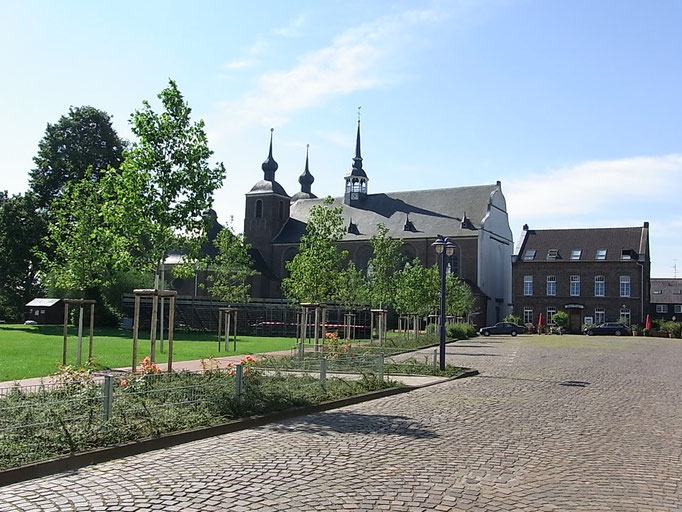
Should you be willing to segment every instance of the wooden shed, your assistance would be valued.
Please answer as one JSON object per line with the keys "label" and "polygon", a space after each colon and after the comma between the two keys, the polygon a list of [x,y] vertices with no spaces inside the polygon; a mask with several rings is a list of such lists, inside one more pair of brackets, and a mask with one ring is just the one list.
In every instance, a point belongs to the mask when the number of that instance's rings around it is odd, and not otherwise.
{"label": "wooden shed", "polygon": [[64,304],[63,299],[55,298],[35,298],[25,305],[25,320],[32,320],[40,324],[63,324]]}

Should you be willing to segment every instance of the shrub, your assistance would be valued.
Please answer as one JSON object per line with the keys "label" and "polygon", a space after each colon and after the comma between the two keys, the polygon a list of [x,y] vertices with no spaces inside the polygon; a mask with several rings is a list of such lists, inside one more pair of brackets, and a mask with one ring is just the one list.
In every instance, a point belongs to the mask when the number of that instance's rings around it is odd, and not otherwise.
{"label": "shrub", "polygon": [[505,317],[504,317],[503,321],[506,322],[513,323],[517,325],[522,325],[522,321],[520,317],[515,315],[510,314]]}
{"label": "shrub", "polygon": [[680,323],[671,321],[666,321],[661,323],[661,330],[670,334],[675,338],[679,338],[682,330],[682,327]]}
{"label": "shrub", "polygon": [[453,339],[459,340],[471,338],[477,336],[474,328],[471,324],[467,323],[452,323],[446,325],[446,334],[448,338]]}
{"label": "shrub", "polygon": [[553,315],[553,320],[556,325],[561,329],[563,330],[568,323],[569,318],[567,313],[563,312],[564,311],[559,311]]}

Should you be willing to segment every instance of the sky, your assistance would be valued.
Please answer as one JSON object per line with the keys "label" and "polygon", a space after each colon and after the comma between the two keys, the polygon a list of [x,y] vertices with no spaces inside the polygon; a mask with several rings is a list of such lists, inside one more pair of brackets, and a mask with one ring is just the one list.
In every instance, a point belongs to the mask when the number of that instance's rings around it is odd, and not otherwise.
{"label": "sky", "polygon": [[649,220],[653,277],[682,276],[682,96],[682,3],[678,0],[637,1],[615,0],[555,2],[544,0],[303,1],[117,1],[29,1],[0,3],[0,189],[19,194],[27,189],[32,160],[48,123],[54,123],[73,106],[91,105],[112,115],[114,127],[123,138],[133,140],[128,118],[147,99],[158,112],[157,95],[173,78],[192,109],[193,119],[204,119],[214,161],[223,161],[228,175],[214,199],[220,221],[231,219],[236,230],[243,230],[244,194],[262,177],[261,164],[267,156],[270,128],[274,128],[274,159],[280,164],[275,178],[291,196],[298,191],[308,143],[314,194],[340,196],[352,162],[358,107],[361,113],[363,166],[369,177],[369,193],[502,183],[515,241],[526,223],[533,229],[582,227],[639,226]]}

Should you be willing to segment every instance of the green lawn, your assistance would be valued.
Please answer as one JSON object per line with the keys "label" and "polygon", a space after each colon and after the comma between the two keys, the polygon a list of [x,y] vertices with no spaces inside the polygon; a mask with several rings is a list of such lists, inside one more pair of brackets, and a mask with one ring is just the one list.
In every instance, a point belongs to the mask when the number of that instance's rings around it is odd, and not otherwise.
{"label": "green lawn", "polygon": [[[27,326],[20,324],[1,324],[0,329],[0,381],[7,381],[53,374],[62,356],[63,326]],[[213,356],[242,355],[285,350],[289,349],[296,343],[294,338],[239,336],[237,343],[237,352],[232,351],[232,342],[228,351],[217,352],[217,337],[215,333],[176,332],[175,336],[173,361],[181,361],[203,359]],[[95,329],[93,357],[95,363],[106,368],[129,367],[132,361],[132,331],[112,328]],[[75,365],[77,340],[75,328],[69,328],[67,363]],[[138,361],[150,354],[149,332],[141,332],[138,344]],[[156,363],[164,363],[167,359],[167,341],[164,342],[164,353],[160,353],[160,346],[157,340]],[[87,326],[84,330],[83,347],[83,362],[87,359],[89,338]]]}

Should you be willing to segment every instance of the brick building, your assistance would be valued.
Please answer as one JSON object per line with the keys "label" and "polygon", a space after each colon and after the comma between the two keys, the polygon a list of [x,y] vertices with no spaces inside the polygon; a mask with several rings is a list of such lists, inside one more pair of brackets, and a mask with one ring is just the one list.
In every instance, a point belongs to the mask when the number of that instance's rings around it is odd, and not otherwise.
{"label": "brick building", "polygon": [[[365,271],[372,256],[371,237],[376,234],[378,223],[387,227],[389,236],[403,241],[402,252],[408,259],[419,258],[423,264],[429,266],[436,263],[436,253],[431,245],[438,235],[449,236],[456,245],[455,253],[448,263],[448,270],[469,283],[477,300],[478,315],[473,320],[479,325],[498,321],[511,311],[511,260],[513,245],[504,196],[499,182],[487,185],[389,193],[368,193],[369,176],[363,168],[360,141],[360,127],[358,123],[355,155],[349,172],[339,180],[339,191],[344,194],[334,199],[334,206],[342,206],[346,232],[340,246],[347,251],[358,269]],[[263,298],[281,298],[281,279],[287,275],[286,265],[297,253],[301,237],[305,233],[307,219],[311,208],[324,202],[312,193],[311,186],[314,181],[306,155],[305,170],[298,180],[302,189],[291,197],[274,177],[279,166],[273,158],[271,137],[268,157],[262,165],[263,176],[246,195],[244,234],[251,246],[258,273],[253,282],[252,296]]]}
{"label": "brick building", "polygon": [[531,230],[525,225],[513,259],[513,311],[527,323],[536,324],[541,313],[549,325],[557,311],[565,311],[569,316],[569,331],[579,332],[583,324],[595,324],[622,319],[628,324],[643,323],[649,310],[650,266],[648,221],[642,227]]}
{"label": "brick building", "polygon": [[667,320],[672,320],[674,316],[677,322],[682,320],[682,279],[670,279],[651,278],[650,310],[652,318],[659,318]]}

